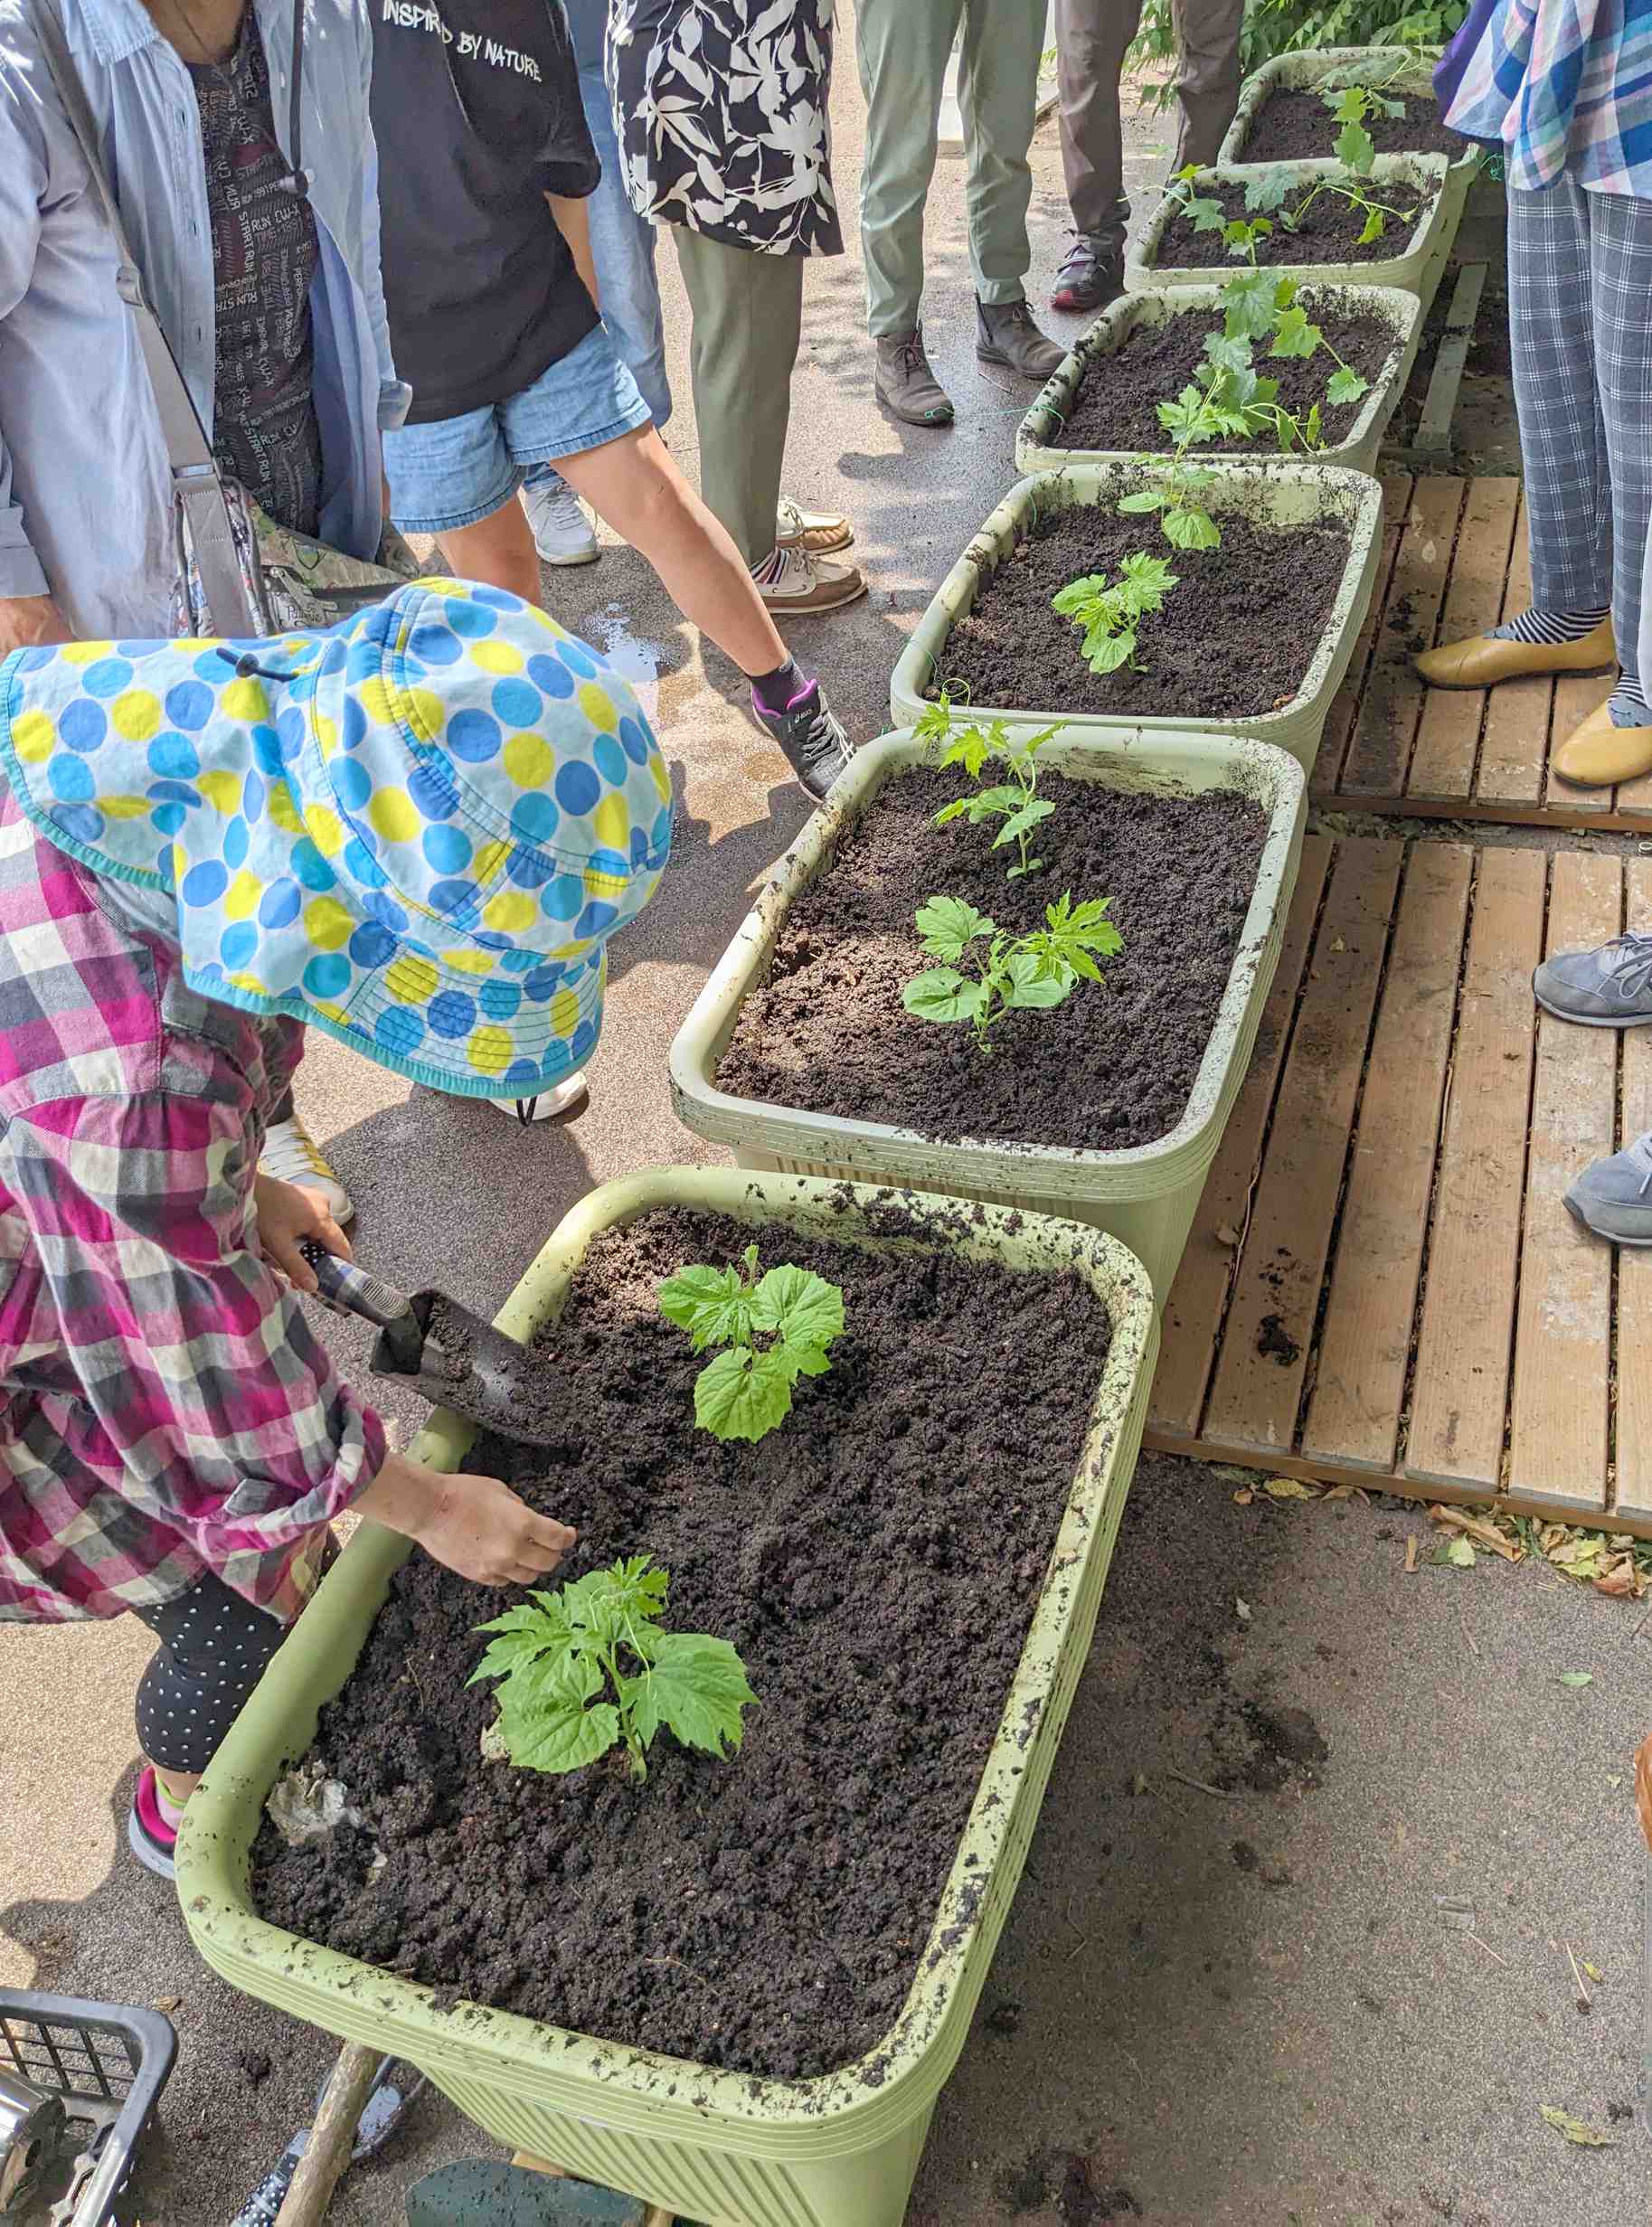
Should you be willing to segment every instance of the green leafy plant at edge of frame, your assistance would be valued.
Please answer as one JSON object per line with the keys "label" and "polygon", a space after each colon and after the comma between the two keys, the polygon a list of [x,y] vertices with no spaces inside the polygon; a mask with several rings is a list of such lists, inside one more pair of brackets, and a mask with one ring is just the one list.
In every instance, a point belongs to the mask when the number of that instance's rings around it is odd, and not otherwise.
{"label": "green leafy plant at edge of frame", "polygon": [[[1241,70],[1247,78],[1263,64],[1281,54],[1326,48],[1402,47],[1409,50],[1408,65],[1413,67],[1432,60],[1454,34],[1467,16],[1468,0],[1436,0],[1418,5],[1415,0],[1251,0],[1245,12],[1241,45]],[[1170,71],[1180,57],[1172,0],[1145,0],[1138,34],[1128,52],[1125,70],[1131,74],[1160,65],[1166,70],[1165,82],[1141,98],[1166,107],[1175,98]],[[1368,65],[1361,62],[1362,81],[1369,81]]]}
{"label": "green leafy plant at edge of frame", "polygon": [[951,801],[935,814],[933,824],[939,826],[966,816],[973,826],[998,816],[1005,821],[990,846],[995,850],[1015,842],[1017,860],[1006,869],[1011,881],[1041,870],[1044,861],[1029,855],[1027,839],[1033,829],[1055,813],[1056,805],[1037,796],[1038,753],[1060,731],[1053,724],[1016,741],[1001,718],[985,728],[977,722],[955,729],[949,694],[944,690],[920,717],[913,732],[930,747],[941,746],[936,763],[941,770],[960,765],[970,779],[978,783],[990,758],[1010,779]]}
{"label": "green leafy plant at edge of frame", "polygon": [[[1063,1002],[1080,979],[1098,984],[1104,980],[1094,956],[1111,957],[1123,948],[1119,931],[1107,917],[1110,899],[1073,902],[1070,892],[1045,908],[1045,927],[1013,937],[965,901],[934,896],[917,910],[915,920],[925,954],[942,962],[909,980],[902,994],[903,1005],[917,1017],[937,1024],[971,1023],[977,1050],[990,1053],[989,1032],[1012,1010],[1053,1007]],[[961,970],[965,962],[977,967],[973,977]]]}
{"label": "green leafy plant at edge of frame", "polygon": [[1122,497],[1117,508],[1124,514],[1159,514],[1162,531],[1174,546],[1183,550],[1208,549],[1220,545],[1220,527],[1199,498],[1219,477],[1213,470],[1187,463],[1178,455],[1164,465],[1148,457],[1141,459],[1156,484]]}
{"label": "green leafy plant at edge of frame", "polygon": [[694,1387],[696,1423],[722,1440],[758,1441],[779,1425],[791,1411],[793,1387],[799,1375],[819,1376],[830,1370],[829,1347],[845,1326],[842,1289],[811,1271],[788,1263],[760,1273],[758,1247],[748,1245],[740,1263],[719,1269],[695,1264],[660,1283],[656,1299],[666,1318],[689,1333],[694,1352],[723,1347],[700,1373]]}
{"label": "green leafy plant at edge of frame", "polygon": [[739,1653],[726,1639],[662,1629],[670,1575],[645,1554],[621,1560],[552,1592],[543,1591],[477,1629],[495,1636],[468,1683],[498,1679],[495,1743],[514,1766],[558,1775],[590,1765],[623,1741],[635,1779],[647,1779],[647,1754],[662,1725],[684,1746],[722,1758],[742,1744],[744,1708],[757,1703]]}
{"label": "green leafy plant at edge of frame", "polygon": [[1138,552],[1123,559],[1117,581],[1109,586],[1104,573],[1090,574],[1067,584],[1052,599],[1052,609],[1082,632],[1081,653],[1091,672],[1101,675],[1128,664],[1134,671],[1146,671],[1137,656],[1138,621],[1162,609],[1167,594],[1179,581],[1164,560]]}

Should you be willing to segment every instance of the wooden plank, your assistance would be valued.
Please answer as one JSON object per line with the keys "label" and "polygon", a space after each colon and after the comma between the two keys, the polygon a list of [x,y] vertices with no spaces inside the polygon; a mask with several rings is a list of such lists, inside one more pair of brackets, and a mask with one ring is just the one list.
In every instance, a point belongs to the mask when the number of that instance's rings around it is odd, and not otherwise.
{"label": "wooden plank", "polygon": [[1412,479],[1407,473],[1383,475],[1384,531],[1372,595],[1360,627],[1347,672],[1327,716],[1316,764],[1319,776],[1318,788],[1330,795],[1337,791],[1346,750],[1357,725],[1371,654],[1388,600],[1394,565],[1411,497]]}
{"label": "wooden plank", "polygon": [[1501,848],[1479,853],[1474,911],[1436,1194],[1404,1469],[1413,1478],[1469,1482],[1494,1493],[1500,1485],[1534,1033],[1529,976],[1542,949],[1545,858],[1534,851]]}
{"label": "wooden plank", "polygon": [[1233,1442],[1289,1448],[1291,1443],[1403,851],[1398,844],[1349,841],[1342,845],[1336,863],[1280,1088],[1256,1199],[1239,1267],[1205,1422],[1208,1435]]}
{"label": "wooden plank", "polygon": [[1424,693],[1411,665],[1415,645],[1432,645],[1467,482],[1457,478],[1427,477],[1417,480],[1395,563],[1392,589],[1377,635],[1355,731],[1345,754],[1340,790],[1349,796],[1377,797],[1402,794]]}
{"label": "wooden plank", "polygon": [[[1489,691],[1476,795],[1482,804],[1534,805],[1543,796],[1554,684],[1550,676],[1533,676],[1506,682]],[[1517,508],[1509,571],[1498,619],[1506,621],[1529,609],[1532,601],[1530,552],[1523,495]]]}
{"label": "wooden plank", "polygon": [[[1498,622],[1515,527],[1519,483],[1514,478],[1487,476],[1469,481],[1440,626],[1442,641],[1482,633]],[[1448,800],[1467,799],[1473,785],[1486,691],[1426,689],[1417,738],[1406,784],[1408,794]]]}
{"label": "wooden plank", "polygon": [[1420,420],[1414,447],[1420,455],[1438,457],[1448,468],[1452,452],[1451,424],[1488,268],[1485,262],[1465,264],[1460,268]]}
{"label": "wooden plank", "polygon": [[1468,847],[1431,843],[1411,845],[1375,1032],[1302,1447],[1305,1460],[1322,1454],[1388,1473],[1393,1468],[1453,1025],[1473,863]]}
{"label": "wooden plank", "polygon": [[[1625,1523],[1637,1515],[1652,1526],[1652,1249],[1620,1249],[1617,1260],[1615,1466],[1616,1508]],[[1652,1028],[1641,1027],[1623,1032],[1619,1148],[1652,1128]],[[1652,860],[1637,857],[1627,860],[1626,927],[1652,933]]]}
{"label": "wooden plank", "polygon": [[1309,835],[1304,842],[1298,878],[1281,940],[1280,956],[1259,1026],[1256,1045],[1199,1204],[1192,1231],[1166,1308],[1163,1339],[1150,1410],[1155,1427],[1191,1432],[1198,1427],[1235,1256],[1234,1249],[1215,1235],[1219,1229],[1242,1231],[1276,1084],[1295,1015],[1297,999],[1333,848],[1327,837]]}
{"label": "wooden plank", "polygon": [[[1578,1027],[1539,1013],[1515,1351],[1507,1486],[1564,1511],[1602,1512],[1606,1500],[1612,1250],[1577,1227],[1562,1203],[1564,1192],[1584,1166],[1615,1148],[1618,1043],[1614,1031]],[[1547,945],[1549,953],[1596,946],[1619,931],[1622,899],[1621,864],[1616,855],[1562,851],[1553,863]]]}

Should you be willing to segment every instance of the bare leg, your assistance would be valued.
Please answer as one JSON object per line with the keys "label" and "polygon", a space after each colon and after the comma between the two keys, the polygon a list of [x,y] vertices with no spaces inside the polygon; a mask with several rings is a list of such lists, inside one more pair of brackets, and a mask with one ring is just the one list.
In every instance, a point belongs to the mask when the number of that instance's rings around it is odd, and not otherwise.
{"label": "bare leg", "polygon": [[[651,425],[596,448],[555,460],[560,474],[609,526],[648,561],[681,612],[715,643],[749,676],[769,674],[787,663],[788,654],[732,539],[682,475]],[[442,537],[458,561],[457,536]]]}
{"label": "bare leg", "polygon": [[531,529],[521,505],[514,495],[501,508],[470,527],[444,531],[439,537],[442,549],[458,577],[505,590],[539,607],[543,599],[538,559]]}

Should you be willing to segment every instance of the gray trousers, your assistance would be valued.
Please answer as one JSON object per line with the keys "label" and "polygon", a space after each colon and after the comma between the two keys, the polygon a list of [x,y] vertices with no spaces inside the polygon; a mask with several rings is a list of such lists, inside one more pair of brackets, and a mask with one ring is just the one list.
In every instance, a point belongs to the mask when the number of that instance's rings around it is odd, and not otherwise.
{"label": "gray trousers", "polygon": [[777,511],[789,413],[790,381],[799,344],[805,257],[750,251],[673,224],[673,234],[692,316],[690,363],[700,448],[700,490],[706,505],[725,527],[748,566],[759,565],[773,553],[777,542]]}
{"label": "gray trousers", "polygon": [[1507,190],[1510,328],[1535,608],[1565,610],[1611,608],[1619,661],[1628,677],[1636,678],[1643,580],[1652,509],[1652,201],[1584,190],[1564,176],[1546,191]]}
{"label": "gray trousers", "polygon": [[[1075,228],[1104,256],[1116,257],[1123,251],[1129,206],[1124,193],[1119,82],[1126,53],[1140,24],[1141,0],[1055,0],[1062,147],[1066,187]],[[1174,14],[1181,55],[1176,87],[1180,116],[1175,167],[1213,161],[1236,109],[1241,83],[1240,45],[1244,0],[1174,0]]]}
{"label": "gray trousers", "polygon": [[1036,117],[1036,88],[1046,14],[1043,0],[857,0],[857,58],[867,113],[860,216],[870,330],[874,338],[911,332],[920,321],[923,280],[923,212],[937,156],[939,117],[947,62],[961,22],[963,31],[958,86],[966,147],[966,196],[970,260],[977,297],[997,306],[1022,300],[1031,254],[1026,222],[1032,183],[1028,155]]}

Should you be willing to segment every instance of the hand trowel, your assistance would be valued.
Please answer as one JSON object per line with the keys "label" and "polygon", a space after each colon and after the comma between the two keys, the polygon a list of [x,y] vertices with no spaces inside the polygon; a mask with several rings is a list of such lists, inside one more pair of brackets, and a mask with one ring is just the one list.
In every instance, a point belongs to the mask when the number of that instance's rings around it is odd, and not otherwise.
{"label": "hand trowel", "polygon": [[374,1374],[407,1383],[431,1404],[447,1408],[505,1437],[526,1444],[548,1444],[560,1435],[560,1419],[547,1400],[547,1373],[543,1364],[536,1367],[524,1347],[438,1289],[408,1294],[350,1261],[339,1259],[310,1242],[301,1248],[318,1279],[318,1296],[330,1308],[359,1316],[380,1329],[369,1363]]}

